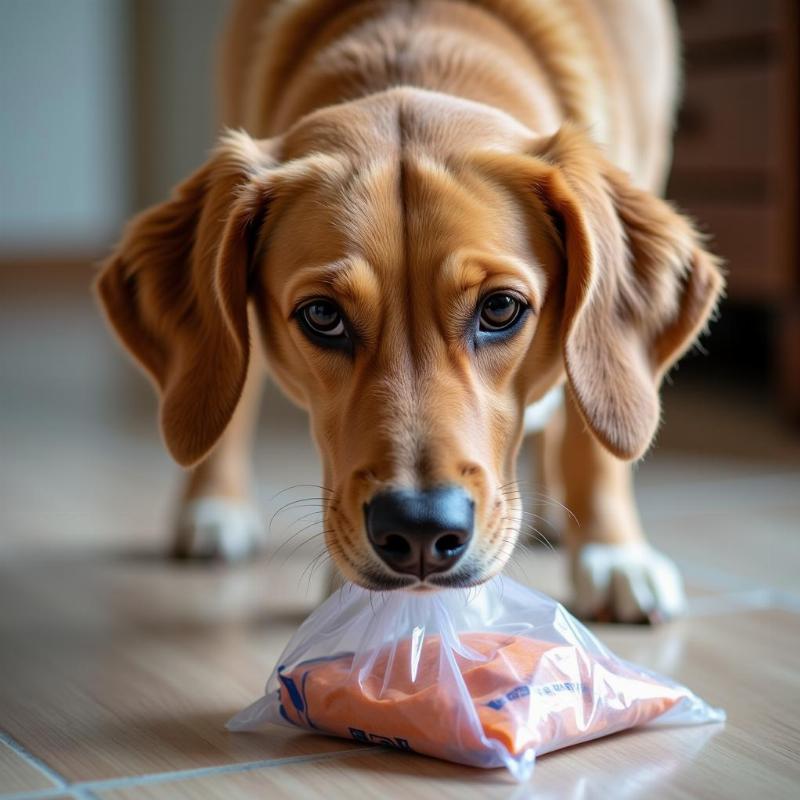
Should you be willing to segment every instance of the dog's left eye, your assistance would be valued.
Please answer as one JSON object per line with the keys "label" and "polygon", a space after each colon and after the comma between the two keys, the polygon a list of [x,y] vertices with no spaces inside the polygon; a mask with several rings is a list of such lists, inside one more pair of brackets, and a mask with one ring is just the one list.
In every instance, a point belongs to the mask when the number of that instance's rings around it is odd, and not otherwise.
{"label": "dog's left eye", "polygon": [[348,350],[352,350],[352,343],[345,317],[337,305],[332,301],[325,298],[318,298],[305,303],[296,310],[295,316],[302,330],[311,341],[321,347]]}
{"label": "dog's left eye", "polygon": [[481,331],[492,332],[502,331],[511,327],[519,318],[525,306],[520,300],[513,295],[506,292],[497,292],[488,296],[481,305],[479,327]]}

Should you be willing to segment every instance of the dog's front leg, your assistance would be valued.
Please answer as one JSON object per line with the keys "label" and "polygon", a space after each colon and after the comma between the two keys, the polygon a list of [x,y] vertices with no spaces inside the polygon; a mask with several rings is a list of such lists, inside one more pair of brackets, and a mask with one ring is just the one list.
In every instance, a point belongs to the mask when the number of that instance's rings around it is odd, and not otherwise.
{"label": "dog's front leg", "polygon": [[[241,399],[228,427],[211,453],[189,472],[180,500],[173,546],[174,556],[181,558],[200,558],[232,561],[246,558],[264,547],[266,538],[265,526],[252,501],[252,445],[265,377],[262,357],[257,335],[252,335],[253,351]],[[251,333],[255,333],[255,326],[251,324]]]}
{"label": "dog's front leg", "polygon": [[649,545],[643,533],[635,501],[631,465],[611,455],[590,432],[571,398],[567,392],[561,451],[561,461],[565,506],[574,514],[566,519],[566,536],[573,586],[575,611],[583,617],[628,622],[654,621],[673,617],[681,613],[685,604],[683,585],[678,569],[672,561]]}

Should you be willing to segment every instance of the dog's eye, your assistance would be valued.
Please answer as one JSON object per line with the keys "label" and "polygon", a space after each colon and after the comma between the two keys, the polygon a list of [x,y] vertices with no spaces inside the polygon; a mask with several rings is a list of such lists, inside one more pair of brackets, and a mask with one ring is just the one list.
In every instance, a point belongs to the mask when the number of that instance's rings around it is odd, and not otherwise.
{"label": "dog's eye", "polygon": [[304,321],[313,332],[323,336],[336,337],[346,334],[342,315],[336,305],[329,301],[320,299],[312,301],[301,309]]}
{"label": "dog's eye", "polygon": [[497,292],[486,298],[481,306],[480,317],[480,331],[502,331],[512,326],[518,319],[524,307],[523,303],[511,294],[504,292]]}
{"label": "dog's eye", "polygon": [[321,347],[330,348],[352,352],[353,342],[345,316],[334,302],[325,298],[317,298],[306,303],[298,308],[294,315],[304,333],[312,342]]}

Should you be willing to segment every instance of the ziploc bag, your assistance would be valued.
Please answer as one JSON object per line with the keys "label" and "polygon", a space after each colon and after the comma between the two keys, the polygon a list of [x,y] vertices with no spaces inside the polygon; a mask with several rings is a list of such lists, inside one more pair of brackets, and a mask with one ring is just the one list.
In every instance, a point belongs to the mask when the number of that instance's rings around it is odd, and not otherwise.
{"label": "ziploc bag", "polygon": [[259,729],[264,723],[279,723],[368,743],[381,744],[477,767],[506,767],[520,782],[529,778],[537,755],[637,726],[695,724],[725,720],[724,712],[712,708],[685,687],[616,657],[557,602],[502,576],[476,588],[423,593],[394,592],[376,593],[346,584],[305,620],[289,643],[267,683],[264,696],[227,722],[230,731]]}

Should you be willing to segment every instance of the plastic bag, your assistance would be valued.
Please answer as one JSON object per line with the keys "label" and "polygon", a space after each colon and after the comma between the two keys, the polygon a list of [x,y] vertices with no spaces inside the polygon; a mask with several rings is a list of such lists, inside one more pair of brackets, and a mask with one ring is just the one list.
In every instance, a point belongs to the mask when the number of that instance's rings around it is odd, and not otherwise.
{"label": "plastic bag", "polygon": [[502,576],[476,588],[425,593],[374,593],[346,584],[306,619],[289,643],[266,685],[265,696],[229,720],[228,729],[238,731],[257,729],[269,722],[301,727],[362,742],[388,745],[477,767],[505,767],[520,781],[528,780],[538,755],[639,725],[693,724],[725,720],[724,712],[712,708],[685,687],[616,657],[557,602]]}

